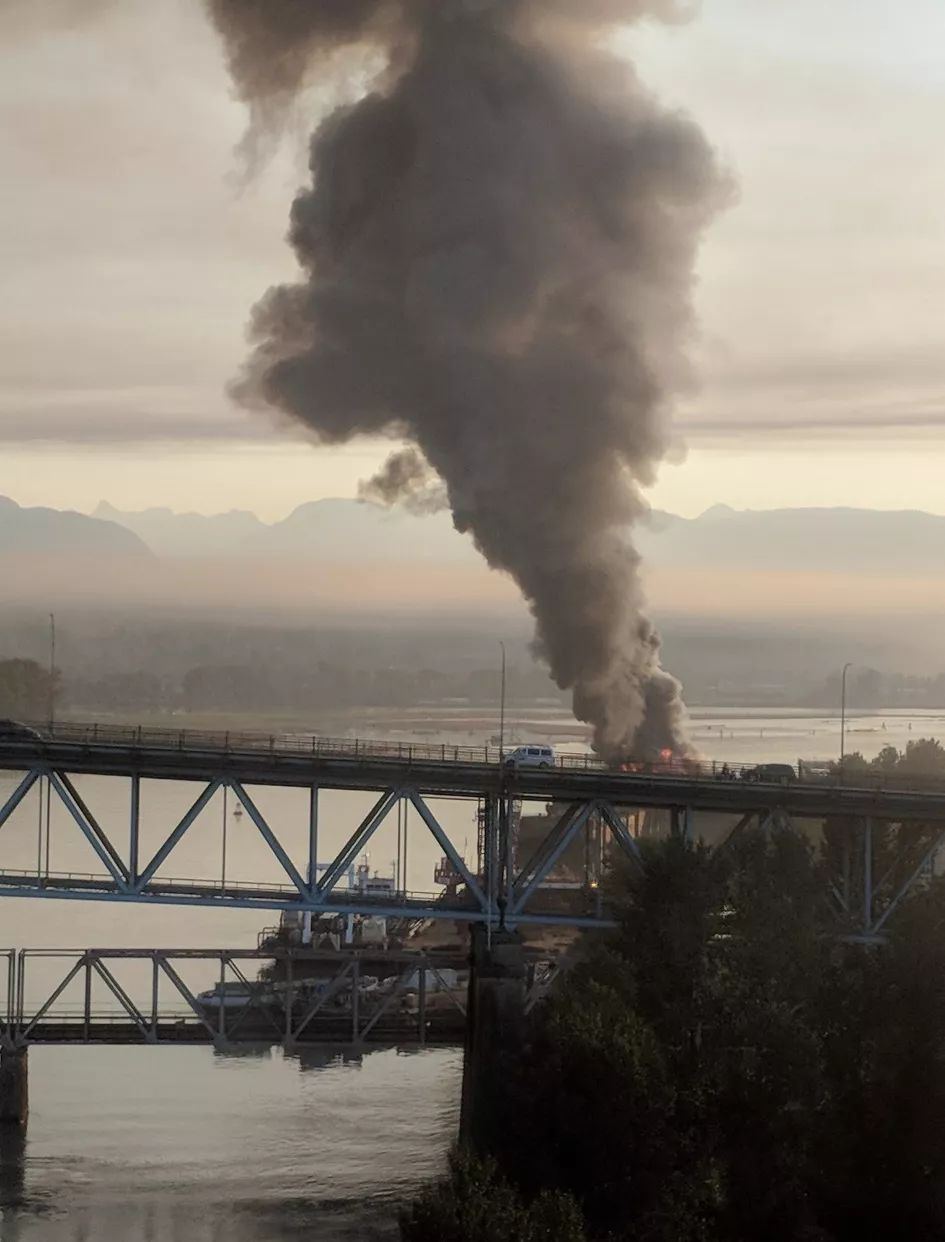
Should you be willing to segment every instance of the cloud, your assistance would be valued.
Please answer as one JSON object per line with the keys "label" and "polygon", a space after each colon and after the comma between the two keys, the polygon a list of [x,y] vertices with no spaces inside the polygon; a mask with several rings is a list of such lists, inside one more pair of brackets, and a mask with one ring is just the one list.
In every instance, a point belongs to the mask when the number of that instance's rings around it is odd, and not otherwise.
{"label": "cloud", "polygon": [[706,417],[691,421],[677,420],[676,429],[695,445],[716,440],[733,440],[741,444],[767,439],[801,439],[822,438],[837,439],[840,435],[858,432],[878,433],[878,438],[912,432],[918,435],[945,431],[945,409],[926,414],[889,409],[868,414],[852,410],[842,415],[825,416],[821,414],[794,418],[790,414],[761,412],[740,418]]}
{"label": "cloud", "polygon": [[183,415],[153,407],[145,412],[105,411],[79,405],[68,409],[60,408],[33,413],[0,413],[0,443],[11,445],[34,445],[56,443],[79,446],[137,444],[163,444],[179,442],[266,441],[272,434],[261,420],[235,416],[228,412],[225,417],[207,414]]}
{"label": "cloud", "polygon": [[[241,195],[232,191],[233,151],[245,127],[245,110],[234,101],[218,43],[195,0],[127,0],[85,4],[63,0],[0,0],[3,214],[0,253],[5,295],[0,307],[0,442],[71,444],[276,441],[294,434],[230,409],[222,390],[242,357],[245,310],[264,287],[292,276],[284,232],[287,200],[302,178],[301,158],[288,146]],[[741,202],[710,232],[701,267],[699,389],[678,408],[674,428],[694,443],[812,437],[829,433],[883,439],[907,429],[938,432],[945,422],[945,355],[939,340],[945,276],[939,257],[945,247],[945,86],[935,26],[945,22],[940,0],[916,0],[890,23],[888,0],[799,0],[795,5],[714,0],[689,27],[635,32],[631,46],[642,76],[697,115],[738,174]]]}
{"label": "cloud", "polygon": [[8,42],[13,39],[24,39],[45,34],[51,31],[73,28],[100,18],[114,4],[114,0],[4,0],[0,13],[0,32]]}

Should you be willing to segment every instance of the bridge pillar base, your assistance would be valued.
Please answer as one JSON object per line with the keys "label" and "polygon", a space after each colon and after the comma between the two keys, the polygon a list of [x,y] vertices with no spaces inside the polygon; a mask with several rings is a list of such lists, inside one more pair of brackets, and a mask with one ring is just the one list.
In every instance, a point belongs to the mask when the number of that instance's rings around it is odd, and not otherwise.
{"label": "bridge pillar base", "polygon": [[0,1053],[0,1125],[14,1125],[25,1127],[28,1116],[28,1050],[24,1048],[18,1049],[3,1049]]}
{"label": "bridge pillar base", "polygon": [[499,1104],[508,1066],[518,1054],[525,1034],[526,968],[522,941],[516,933],[493,931],[489,945],[486,928],[478,925],[472,929],[466,1036],[460,1127],[460,1142],[480,1151],[490,1151],[499,1121]]}

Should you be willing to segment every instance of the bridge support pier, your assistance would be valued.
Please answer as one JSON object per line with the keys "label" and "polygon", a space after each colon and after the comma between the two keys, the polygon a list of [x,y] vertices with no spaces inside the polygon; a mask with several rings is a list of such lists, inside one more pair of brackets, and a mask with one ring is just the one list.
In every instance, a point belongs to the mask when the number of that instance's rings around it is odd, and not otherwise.
{"label": "bridge support pier", "polygon": [[28,1116],[28,1050],[24,1048],[4,1048],[0,1053],[0,1125],[14,1125],[25,1127]]}
{"label": "bridge support pier", "polygon": [[489,1151],[498,1123],[498,1102],[501,1098],[508,1066],[519,1053],[525,1031],[526,967],[522,942],[516,933],[492,930],[491,941],[484,926],[478,925],[472,929],[466,1036],[460,1126],[460,1142],[478,1150]]}

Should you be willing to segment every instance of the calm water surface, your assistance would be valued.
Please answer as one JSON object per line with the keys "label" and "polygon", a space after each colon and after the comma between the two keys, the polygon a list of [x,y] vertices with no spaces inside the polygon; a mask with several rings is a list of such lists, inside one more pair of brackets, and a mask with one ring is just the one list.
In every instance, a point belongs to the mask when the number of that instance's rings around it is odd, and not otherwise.
{"label": "calm water surface", "polygon": [[0,1136],[0,1239],[5,1242],[287,1242],[291,1240],[387,1239],[396,1237],[396,1202],[441,1168],[458,1122],[461,1053],[457,1050],[380,1051],[346,1062],[326,1049],[317,1065],[273,1054],[222,1056],[204,1048],[38,1048],[30,1051],[31,1116],[25,1140]]}

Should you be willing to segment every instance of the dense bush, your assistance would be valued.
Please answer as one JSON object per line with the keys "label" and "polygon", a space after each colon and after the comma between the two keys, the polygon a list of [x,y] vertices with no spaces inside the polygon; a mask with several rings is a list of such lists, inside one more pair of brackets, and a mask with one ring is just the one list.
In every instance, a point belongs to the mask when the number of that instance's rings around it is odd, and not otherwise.
{"label": "dense bush", "polygon": [[571,1197],[555,1191],[542,1191],[532,1202],[526,1202],[520,1193],[499,1175],[494,1162],[457,1151],[451,1156],[449,1176],[426,1189],[401,1216],[401,1234],[405,1242],[470,1242],[474,1239],[487,1239],[491,1242],[586,1242],[580,1212]]}

